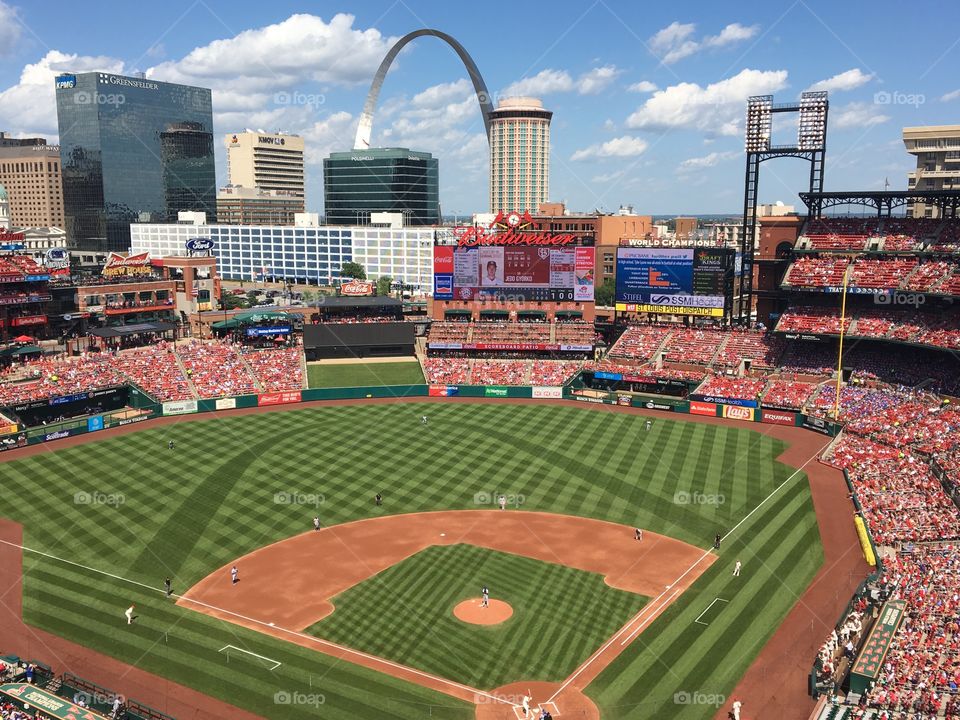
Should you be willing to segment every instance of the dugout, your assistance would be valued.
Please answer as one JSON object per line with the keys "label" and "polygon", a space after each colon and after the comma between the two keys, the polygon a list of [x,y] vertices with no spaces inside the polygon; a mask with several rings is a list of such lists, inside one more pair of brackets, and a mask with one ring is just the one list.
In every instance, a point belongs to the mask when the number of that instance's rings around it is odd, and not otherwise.
{"label": "dugout", "polygon": [[415,324],[407,322],[378,322],[376,323],[340,323],[308,324],[304,326],[304,352],[308,361],[329,358],[357,358],[403,356],[413,356],[415,352]]}

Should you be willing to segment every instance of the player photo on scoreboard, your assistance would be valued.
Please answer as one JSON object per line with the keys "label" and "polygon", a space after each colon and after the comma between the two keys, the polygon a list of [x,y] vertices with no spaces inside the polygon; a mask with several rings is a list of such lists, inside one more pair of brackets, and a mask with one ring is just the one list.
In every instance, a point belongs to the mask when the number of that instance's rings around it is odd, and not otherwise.
{"label": "player photo on scoreboard", "polygon": [[504,247],[481,247],[479,250],[479,260],[480,282],[481,287],[502,287],[504,284]]}

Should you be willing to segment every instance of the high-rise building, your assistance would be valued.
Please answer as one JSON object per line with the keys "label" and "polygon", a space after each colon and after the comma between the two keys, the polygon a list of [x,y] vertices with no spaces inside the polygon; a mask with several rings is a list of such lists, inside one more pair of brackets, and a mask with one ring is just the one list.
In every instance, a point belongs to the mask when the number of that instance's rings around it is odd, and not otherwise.
{"label": "high-rise building", "polygon": [[402,214],[405,224],[413,226],[436,225],[440,222],[438,161],[430,153],[414,151],[404,148],[378,148],[334,153],[324,160],[324,195],[326,223],[333,225],[365,225],[370,223],[370,214],[382,212]]}
{"label": "high-rise building", "polygon": [[[903,129],[903,139],[907,152],[916,156],[916,169],[908,173],[908,190],[960,190],[960,125],[908,127]],[[907,214],[917,218],[939,218],[939,211],[935,206],[917,203],[907,207]]]}
{"label": "high-rise building", "polygon": [[490,116],[490,209],[492,213],[518,211],[536,213],[541,203],[548,201],[549,189],[550,124],[553,112],[544,109],[539,99],[520,97],[503,99]]}
{"label": "high-rise building", "polygon": [[71,248],[95,251],[128,251],[131,222],[176,222],[178,211],[199,211],[215,217],[216,184],[213,147],[211,90],[203,88],[103,73],[92,72],[57,76],[55,83],[62,163],[64,215]]}
{"label": "high-rise building", "polygon": [[217,196],[217,223],[235,225],[294,225],[295,215],[303,212],[304,198],[284,192],[237,186],[227,186],[219,190]]}
{"label": "high-rise building", "polygon": [[0,131],[0,184],[6,187],[9,201],[10,224],[17,227],[64,227],[63,195],[61,177],[59,146],[49,146],[44,138],[12,138]]}
{"label": "high-rise building", "polygon": [[269,134],[247,131],[225,136],[229,185],[273,191],[300,198],[301,202],[299,212],[304,212],[305,183],[304,178],[304,140],[300,136],[288,134]]}
{"label": "high-rise building", "polygon": [[0,232],[2,232],[9,229],[11,225],[10,219],[8,194],[3,185],[0,185]]}

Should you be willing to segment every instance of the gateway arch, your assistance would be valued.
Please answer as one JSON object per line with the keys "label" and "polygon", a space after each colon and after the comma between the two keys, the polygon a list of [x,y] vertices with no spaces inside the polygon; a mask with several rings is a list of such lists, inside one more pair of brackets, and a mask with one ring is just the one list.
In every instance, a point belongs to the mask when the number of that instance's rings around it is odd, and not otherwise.
{"label": "gateway arch", "polygon": [[456,52],[468,73],[473,84],[483,118],[486,133],[489,140],[490,118],[493,107],[488,90],[477,66],[462,45],[450,35],[434,29],[422,29],[410,33],[401,38],[389,51],[381,63],[375,75],[361,114],[355,140],[354,149],[368,149],[370,145],[374,112],[385,76],[397,54],[411,41],[421,36],[431,36],[443,40]]}

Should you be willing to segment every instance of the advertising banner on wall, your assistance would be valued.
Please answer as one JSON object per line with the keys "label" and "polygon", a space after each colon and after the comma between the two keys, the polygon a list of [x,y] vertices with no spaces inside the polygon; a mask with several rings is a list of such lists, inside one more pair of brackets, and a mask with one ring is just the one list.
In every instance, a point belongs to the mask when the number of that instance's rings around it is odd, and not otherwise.
{"label": "advertising banner on wall", "polygon": [[747,421],[753,421],[756,412],[754,408],[745,407],[733,405],[722,405],[722,415],[726,418]]}
{"label": "advertising banner on wall", "polygon": [[257,401],[258,406],[266,406],[300,402],[302,395],[300,391],[283,392],[265,393],[257,396]]}
{"label": "advertising banner on wall", "polygon": [[215,401],[215,410],[221,410],[236,409],[236,398],[220,398]]}
{"label": "advertising banner on wall", "polygon": [[428,396],[433,397],[444,397],[455,396],[459,394],[459,388],[455,386],[430,385],[428,391]]}
{"label": "advertising banner on wall", "polygon": [[550,387],[536,386],[532,388],[532,398],[553,399],[562,399],[563,395],[563,387]]}
{"label": "advertising banner on wall", "polygon": [[167,401],[162,404],[162,411],[163,415],[178,415],[194,413],[198,412],[198,404],[196,400],[190,400],[186,401]]}
{"label": "advertising banner on wall", "polygon": [[761,421],[765,423],[792,426],[796,425],[796,413],[782,410],[772,410],[764,408],[761,412]]}
{"label": "advertising banner on wall", "polygon": [[716,414],[717,405],[712,403],[708,403],[696,401],[691,401],[689,411],[691,414],[715,417],[717,413]]}

